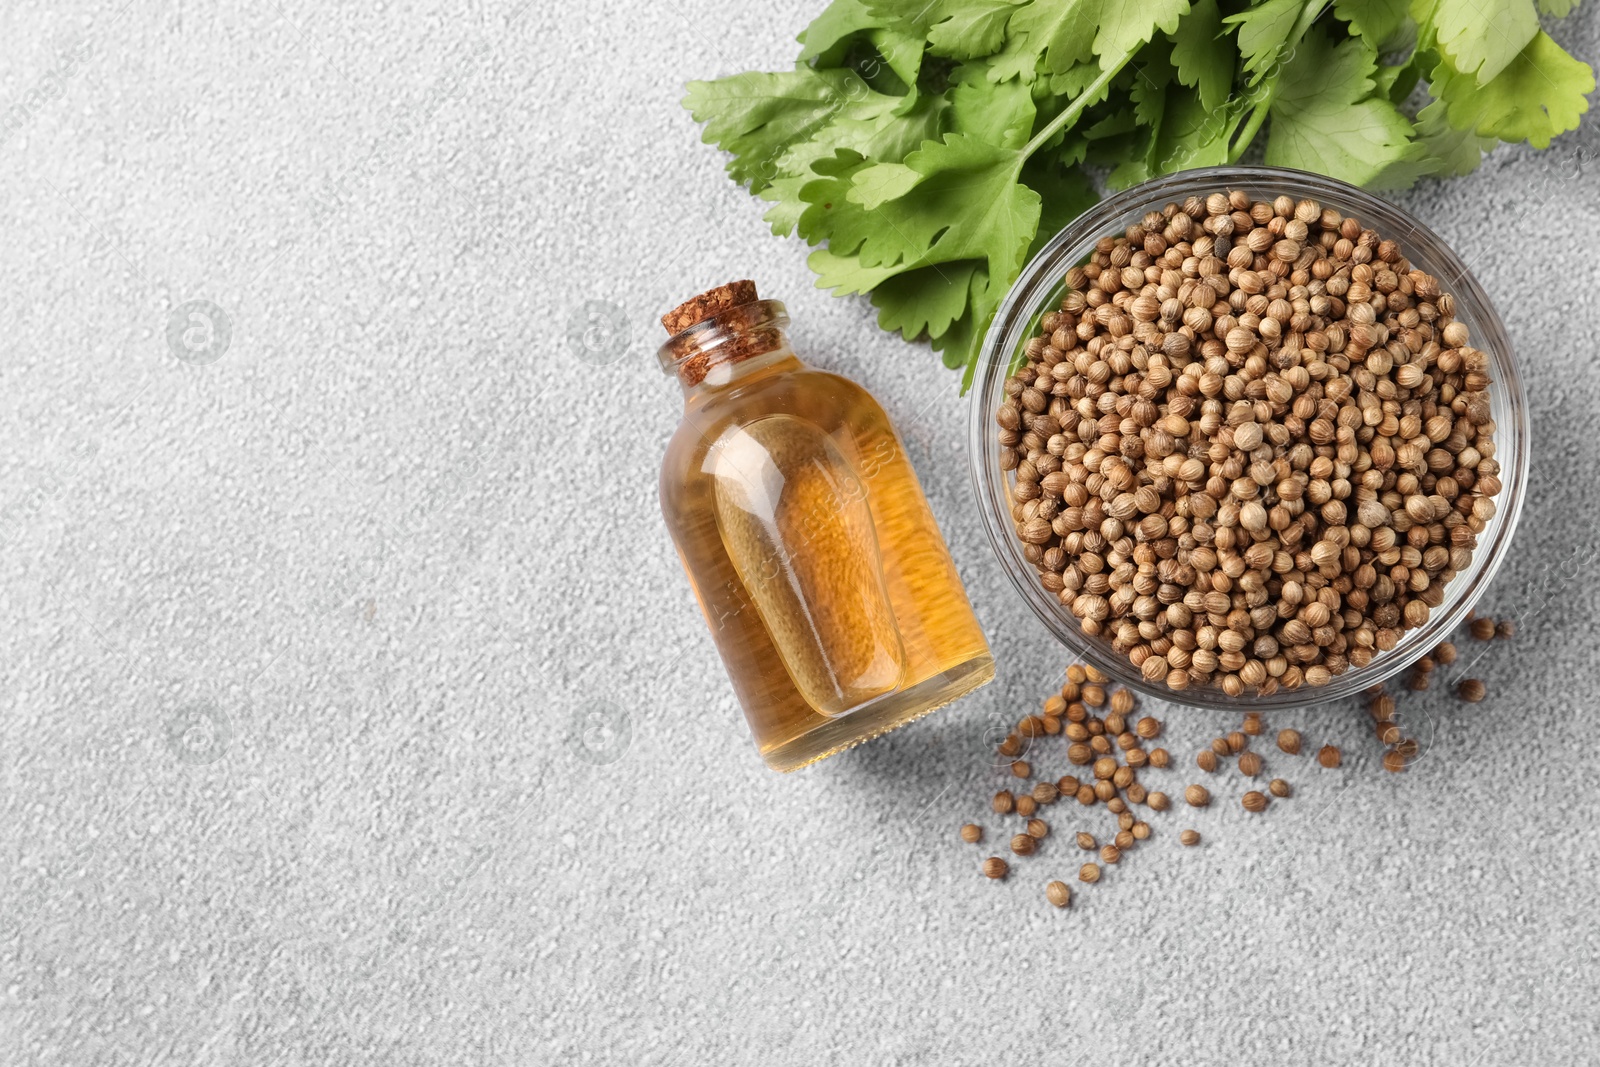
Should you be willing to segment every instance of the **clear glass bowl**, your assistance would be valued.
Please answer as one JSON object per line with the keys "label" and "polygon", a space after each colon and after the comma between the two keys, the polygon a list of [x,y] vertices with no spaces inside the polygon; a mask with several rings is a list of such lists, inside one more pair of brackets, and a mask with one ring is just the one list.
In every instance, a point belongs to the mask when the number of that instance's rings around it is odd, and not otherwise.
{"label": "clear glass bowl", "polygon": [[[1528,414],[1522,376],[1503,324],[1486,294],[1458,256],[1429,228],[1398,207],[1340,181],[1291,169],[1251,166],[1224,166],[1192,170],[1146,182],[1107,198],[1059,232],[1026,267],[999,310],[985,340],[973,388],[969,429],[974,484],[991,545],[1019,594],[1074,657],[1098,667],[1117,682],[1158,699],[1196,707],[1261,710],[1317,704],[1349,696],[1408,667],[1456,630],[1496,574],[1511,542],[1524,501],[1530,452]],[[1405,631],[1395,649],[1377,654],[1365,668],[1351,668],[1324,686],[1231,697],[1215,686],[1176,691],[1151,682],[1105,639],[1084,634],[1070,610],[1040,584],[1036,568],[1026,560],[1012,521],[1012,476],[1000,468],[996,413],[1004,397],[1003,385],[1045,312],[1056,308],[1064,293],[1066,270],[1087,260],[1100,236],[1119,234],[1151,210],[1197,195],[1240,189],[1253,198],[1309,197],[1398,242],[1413,266],[1434,275],[1456,299],[1457,318],[1469,328],[1473,344],[1490,357],[1490,397],[1502,488],[1495,499],[1496,513],[1481,534],[1470,568],[1450,581],[1444,601],[1422,627]]]}

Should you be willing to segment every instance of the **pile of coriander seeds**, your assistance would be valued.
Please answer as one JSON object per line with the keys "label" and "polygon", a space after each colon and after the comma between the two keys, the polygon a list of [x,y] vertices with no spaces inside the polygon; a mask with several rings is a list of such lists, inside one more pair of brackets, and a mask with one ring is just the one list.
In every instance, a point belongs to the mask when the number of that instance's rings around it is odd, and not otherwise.
{"label": "pile of coriander seeds", "polygon": [[1321,685],[1396,645],[1404,630],[1425,624],[1453,576],[1467,567],[1501,486],[1493,439],[1487,355],[1475,348],[1437,279],[1410,266],[1397,243],[1311,200],[1254,201],[1237,189],[1153,210],[1119,237],[1102,238],[1089,262],[1068,272],[1060,310],[1045,314],[997,414],[1002,468],[1014,472],[1013,519],[1027,559],[1088,634],[1103,637],[1150,681],[1178,690],[1214,685],[1232,696]]}

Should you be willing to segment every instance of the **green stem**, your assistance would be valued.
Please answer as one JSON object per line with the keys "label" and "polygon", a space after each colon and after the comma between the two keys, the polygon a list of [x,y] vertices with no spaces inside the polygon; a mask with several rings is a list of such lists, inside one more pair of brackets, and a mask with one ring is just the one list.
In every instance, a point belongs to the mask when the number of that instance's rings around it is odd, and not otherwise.
{"label": "green stem", "polygon": [[[1265,121],[1277,94],[1282,73],[1275,71],[1264,86],[1265,96],[1253,109],[1245,127],[1230,144],[1229,163],[1236,163],[1247,150]],[[1328,0],[1306,5],[1273,63],[1276,68],[1285,50],[1292,54],[1306,34],[1329,6]]]}
{"label": "green stem", "polygon": [[1056,133],[1075,122],[1097,93],[1106,87],[1132,58],[1131,51],[1112,67],[1103,71],[1074,101],[1052,120],[1019,151],[1018,168]]}

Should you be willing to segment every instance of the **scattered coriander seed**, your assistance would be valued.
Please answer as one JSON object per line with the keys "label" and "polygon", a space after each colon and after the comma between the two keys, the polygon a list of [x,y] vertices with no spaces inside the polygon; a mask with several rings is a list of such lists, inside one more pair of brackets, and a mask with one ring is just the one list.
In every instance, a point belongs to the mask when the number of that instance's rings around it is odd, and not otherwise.
{"label": "scattered coriander seed", "polygon": [[1071,889],[1064,883],[1057,880],[1049,882],[1046,888],[1047,899],[1056,909],[1069,907],[1071,900]]}
{"label": "scattered coriander seed", "polygon": [[1135,804],[1145,803],[1148,798],[1148,793],[1145,787],[1140,783],[1135,781],[1129,784],[1125,790],[1128,802]]}
{"label": "scattered coriander seed", "polygon": [[1455,662],[1457,655],[1457,649],[1453,643],[1446,641],[1437,646],[1433,653],[1434,658],[1442,665],[1449,665]]}
{"label": "scattered coriander seed", "polygon": [[1066,672],[1067,683],[1071,685],[1081,687],[1087,680],[1087,674],[1084,666],[1077,664],[1068,665]]}
{"label": "scattered coriander seed", "polygon": [[1059,797],[1059,790],[1056,784],[1046,781],[1036,782],[1032,790],[1032,799],[1041,805],[1054,804]]}
{"label": "scattered coriander seed", "polygon": [[1097,668],[1090,665],[1085,665],[1084,669],[1086,680],[1097,685],[1105,685],[1109,680],[1108,676]]}
{"label": "scattered coriander seed", "polygon": [[1163,792],[1151,792],[1147,799],[1148,806],[1153,810],[1158,811],[1167,811],[1170,807],[1170,798]]}
{"label": "scattered coriander seed", "polygon": [[1112,784],[1119,789],[1127,790],[1135,781],[1135,773],[1133,768],[1124,765],[1117,767],[1111,779]]}
{"label": "scattered coriander seed", "polygon": [[1498,621],[1495,625],[1495,637],[1503,639],[1508,639],[1514,636],[1516,631],[1516,625],[1513,619],[1503,618]]}
{"label": "scattered coriander seed", "polygon": [[1225,740],[1230,754],[1236,755],[1243,751],[1247,746],[1248,742],[1244,734],[1239,731],[1232,731],[1226,736]]}
{"label": "scattered coriander seed", "polygon": [[1000,754],[1008,758],[1018,757],[1022,751],[1021,739],[1014,733],[1010,733],[1002,742],[998,748]]}
{"label": "scattered coriander seed", "polygon": [[1096,779],[1109,779],[1116,771],[1119,765],[1114,758],[1108,756],[1097,759],[1093,764],[1092,771]]}
{"label": "scattered coriander seed", "polygon": [[1019,721],[1016,732],[1025,738],[1036,738],[1044,734],[1045,730],[1042,718],[1029,714]]}
{"label": "scattered coriander seed", "polygon": [[1262,759],[1256,752],[1247,751],[1240,754],[1238,758],[1238,770],[1247,777],[1255,777],[1262,770]]}
{"label": "scattered coriander seed", "polygon": [[1097,799],[1103,802],[1108,802],[1116,798],[1117,788],[1110,780],[1099,780],[1094,784],[1093,791]]}
{"label": "scattered coriander seed", "polygon": [[1160,735],[1162,728],[1162,723],[1153,717],[1145,716],[1135,724],[1135,732],[1139,737],[1147,740],[1156,738]]}
{"label": "scattered coriander seed", "polygon": [[991,806],[993,811],[998,814],[1010,814],[1015,808],[1015,797],[1009,790],[1002,790],[995,793],[992,799]]}
{"label": "scattered coriander seed", "polygon": [[1015,813],[1025,818],[1033,816],[1037,812],[1039,805],[1032,795],[1024,793],[1016,797],[1015,806]]}
{"label": "scattered coriander seed", "polygon": [[961,839],[967,843],[976,843],[982,840],[983,832],[982,828],[974,824],[969,823],[962,826],[960,832]]}
{"label": "scattered coriander seed", "polygon": [[1431,686],[1431,680],[1429,674],[1425,672],[1415,671],[1408,676],[1406,683],[1407,688],[1412,691],[1425,691]]}
{"label": "scattered coriander seed", "polygon": [[1097,843],[1092,834],[1080,831],[1076,835],[1076,843],[1080,849],[1087,851],[1091,851],[1097,848]]}
{"label": "scattered coriander seed", "polygon": [[1036,839],[1028,834],[1024,833],[1015,835],[1010,840],[1011,851],[1019,856],[1027,856],[1033,854],[1037,847]]}
{"label": "scattered coriander seed", "polygon": [[1026,828],[1027,835],[1037,840],[1045,838],[1050,833],[1048,824],[1043,819],[1033,818],[1028,821]]}
{"label": "scattered coriander seed", "polygon": [[1404,738],[1395,747],[1403,758],[1409,761],[1419,756],[1420,748],[1418,741],[1414,738]]}
{"label": "scattered coriander seed", "polygon": [[1379,721],[1375,726],[1377,740],[1386,745],[1393,745],[1399,742],[1402,735],[1399,725],[1392,721]]}
{"label": "scattered coriander seed", "polygon": [[1121,851],[1116,844],[1107,844],[1100,849],[1100,857],[1101,861],[1109,865],[1120,863]]}
{"label": "scattered coriander seed", "polygon": [[1107,809],[1113,814],[1120,816],[1127,811],[1126,803],[1121,797],[1113,796],[1107,803]]}
{"label": "scattered coriander seed", "polygon": [[1318,763],[1323,767],[1329,769],[1338,768],[1342,761],[1340,750],[1336,746],[1329,744],[1322,747],[1317,754]]}
{"label": "scattered coriander seed", "polygon": [[1247,713],[1240,728],[1244,734],[1251,736],[1259,736],[1264,730],[1263,721],[1258,713]]}
{"label": "scattered coriander seed", "polygon": [[1135,820],[1132,814],[1126,811],[1124,811],[1118,814],[1118,825],[1119,831],[1123,831],[1130,830]]}
{"label": "scattered coriander seed", "polygon": [[1205,748],[1198,751],[1196,758],[1197,766],[1203,771],[1210,773],[1215,772],[1218,766],[1218,754],[1211,748]]}
{"label": "scattered coriander seed", "polygon": [[1485,698],[1487,691],[1485,683],[1477,678],[1469,678],[1460,682],[1457,687],[1457,696],[1463,701],[1470,703],[1479,703]]}
{"label": "scattered coriander seed", "polygon": [[1242,799],[1243,806],[1247,811],[1258,813],[1265,810],[1268,802],[1266,795],[1259,791],[1252,790],[1245,793]]}
{"label": "scattered coriander seed", "polygon": [[1180,832],[1179,837],[1180,843],[1186,847],[1193,847],[1197,845],[1201,842],[1201,836],[1198,831],[1191,829],[1186,829]]}
{"label": "scattered coriander seed", "polygon": [[1216,737],[1210,743],[1210,749],[1216,756],[1225,757],[1231,755],[1231,748],[1227,737]]}
{"label": "scattered coriander seed", "polygon": [[1052,736],[1058,735],[1062,732],[1063,726],[1060,718],[1053,716],[1046,716],[1043,721],[1046,734]]}
{"label": "scattered coriander seed", "polygon": [[1047,698],[1044,703],[1043,710],[1045,717],[1054,717],[1058,718],[1064,714],[1068,702],[1061,694],[1056,694]]}
{"label": "scattered coriander seed", "polygon": [[1430,673],[1435,669],[1436,665],[1433,659],[1430,655],[1425,655],[1414,664],[1414,669],[1422,673]]}
{"label": "scattered coriander seed", "polygon": [[1102,733],[1091,738],[1089,743],[1092,751],[1098,755],[1104,755],[1109,753],[1111,748],[1110,742]]}
{"label": "scattered coriander seed", "polygon": [[1396,710],[1396,703],[1394,697],[1384,692],[1373,698],[1369,708],[1370,715],[1378,722],[1388,722],[1393,720]]}
{"label": "scattered coriander seed", "polygon": [[1024,779],[1031,777],[1032,771],[1031,766],[1026,760],[1016,760],[1011,763],[1010,768],[1011,772],[1016,778]]}
{"label": "scattered coriander seed", "polygon": [[1134,710],[1135,702],[1132,691],[1124,688],[1118,690],[1110,696],[1110,709],[1115,713],[1125,716],[1129,714]]}
{"label": "scattered coriander seed", "polygon": [[1082,688],[1081,696],[1082,702],[1091,707],[1102,707],[1106,701],[1106,695],[1102,686],[1098,684],[1089,684]]}
{"label": "scattered coriander seed", "polygon": [[1145,840],[1149,838],[1152,832],[1149,823],[1142,821],[1135,821],[1131,832],[1136,840]]}
{"label": "scattered coriander seed", "polygon": [[1087,863],[1080,866],[1079,877],[1080,881],[1091,884],[1096,882],[1100,879],[1101,873],[1100,867],[1094,863]]}
{"label": "scattered coriander seed", "polygon": [[1475,639],[1485,641],[1493,639],[1496,634],[1496,624],[1492,618],[1480,617],[1472,620],[1469,626],[1470,635]]}
{"label": "scattered coriander seed", "polygon": [[1109,713],[1104,717],[1103,721],[1108,735],[1115,736],[1122,734],[1126,729],[1125,717],[1113,711]]}
{"label": "scattered coriander seed", "polygon": [[1169,766],[1170,760],[1170,755],[1166,749],[1159,747],[1150,751],[1149,756],[1149,765],[1155,768],[1165,768]]}
{"label": "scattered coriander seed", "polygon": [[1301,736],[1298,731],[1291,729],[1282,729],[1277,736],[1277,745],[1285,754],[1296,755],[1301,751]]}
{"label": "scattered coriander seed", "polygon": [[1135,747],[1130,749],[1125,753],[1124,758],[1127,765],[1136,769],[1146,766],[1149,762],[1149,754],[1142,748]]}
{"label": "scattered coriander seed", "polygon": [[1080,783],[1077,777],[1072,775],[1063,775],[1057,782],[1058,794],[1063,797],[1075,795]]}
{"label": "scattered coriander seed", "polygon": [[1084,806],[1090,806],[1097,802],[1097,795],[1093,786],[1087,783],[1083,783],[1079,788],[1076,794],[1076,798],[1079,803]]}
{"label": "scattered coriander seed", "polygon": [[1009,871],[1009,865],[1002,859],[998,857],[989,857],[983,861],[982,868],[983,875],[991,879],[1004,879]]}
{"label": "scattered coriander seed", "polygon": [[1382,764],[1385,770],[1394,773],[1398,773],[1405,770],[1407,763],[1406,758],[1396,749],[1391,749],[1383,755]]}
{"label": "scattered coriander seed", "polygon": [[1286,780],[1279,778],[1275,778],[1270,781],[1268,787],[1270,793],[1275,797],[1282,798],[1290,797],[1292,792],[1290,784]]}
{"label": "scattered coriander seed", "polygon": [[1089,764],[1094,758],[1093,752],[1088,744],[1080,742],[1069,745],[1067,752],[1069,763],[1080,766]]}
{"label": "scattered coriander seed", "polygon": [[1185,800],[1190,806],[1198,808],[1207,806],[1210,802],[1210,793],[1205,787],[1195,784],[1187,787],[1185,791]]}

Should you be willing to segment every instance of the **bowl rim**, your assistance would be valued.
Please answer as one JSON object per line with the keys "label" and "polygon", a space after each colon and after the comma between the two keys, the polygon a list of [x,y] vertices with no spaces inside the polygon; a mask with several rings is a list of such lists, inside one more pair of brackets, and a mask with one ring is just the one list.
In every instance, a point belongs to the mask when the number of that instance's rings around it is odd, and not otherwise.
{"label": "bowl rim", "polygon": [[[1000,305],[981,346],[969,401],[969,455],[973,488],[991,547],[1010,581],[1035,614],[1071,655],[1104,671],[1114,681],[1155,699],[1188,707],[1256,711],[1313,706],[1346,698],[1401,672],[1454,632],[1483,594],[1504,561],[1524,506],[1531,450],[1528,404],[1518,357],[1493,302],[1457,253],[1434,231],[1403,208],[1338,179],[1295,169],[1253,165],[1224,165],[1188,170],[1152,179],[1108,196],[1062,228],[1030,259]],[[1398,241],[1413,266],[1429,271],[1457,300],[1457,318],[1468,320],[1475,347],[1489,355],[1492,380],[1489,392],[1502,485],[1468,570],[1450,581],[1444,601],[1421,628],[1407,629],[1394,649],[1378,654],[1367,667],[1350,669],[1324,686],[1231,697],[1215,686],[1178,690],[1150,683],[1120,654],[1082,632],[1075,617],[1037,581],[1037,570],[1025,560],[1010,517],[1010,476],[999,469],[993,414],[1004,382],[1046,307],[1044,301],[1064,288],[1064,271],[1082,260],[1099,237],[1122,232],[1135,217],[1193,194],[1254,187],[1254,194],[1307,196],[1361,220],[1385,238]]]}

